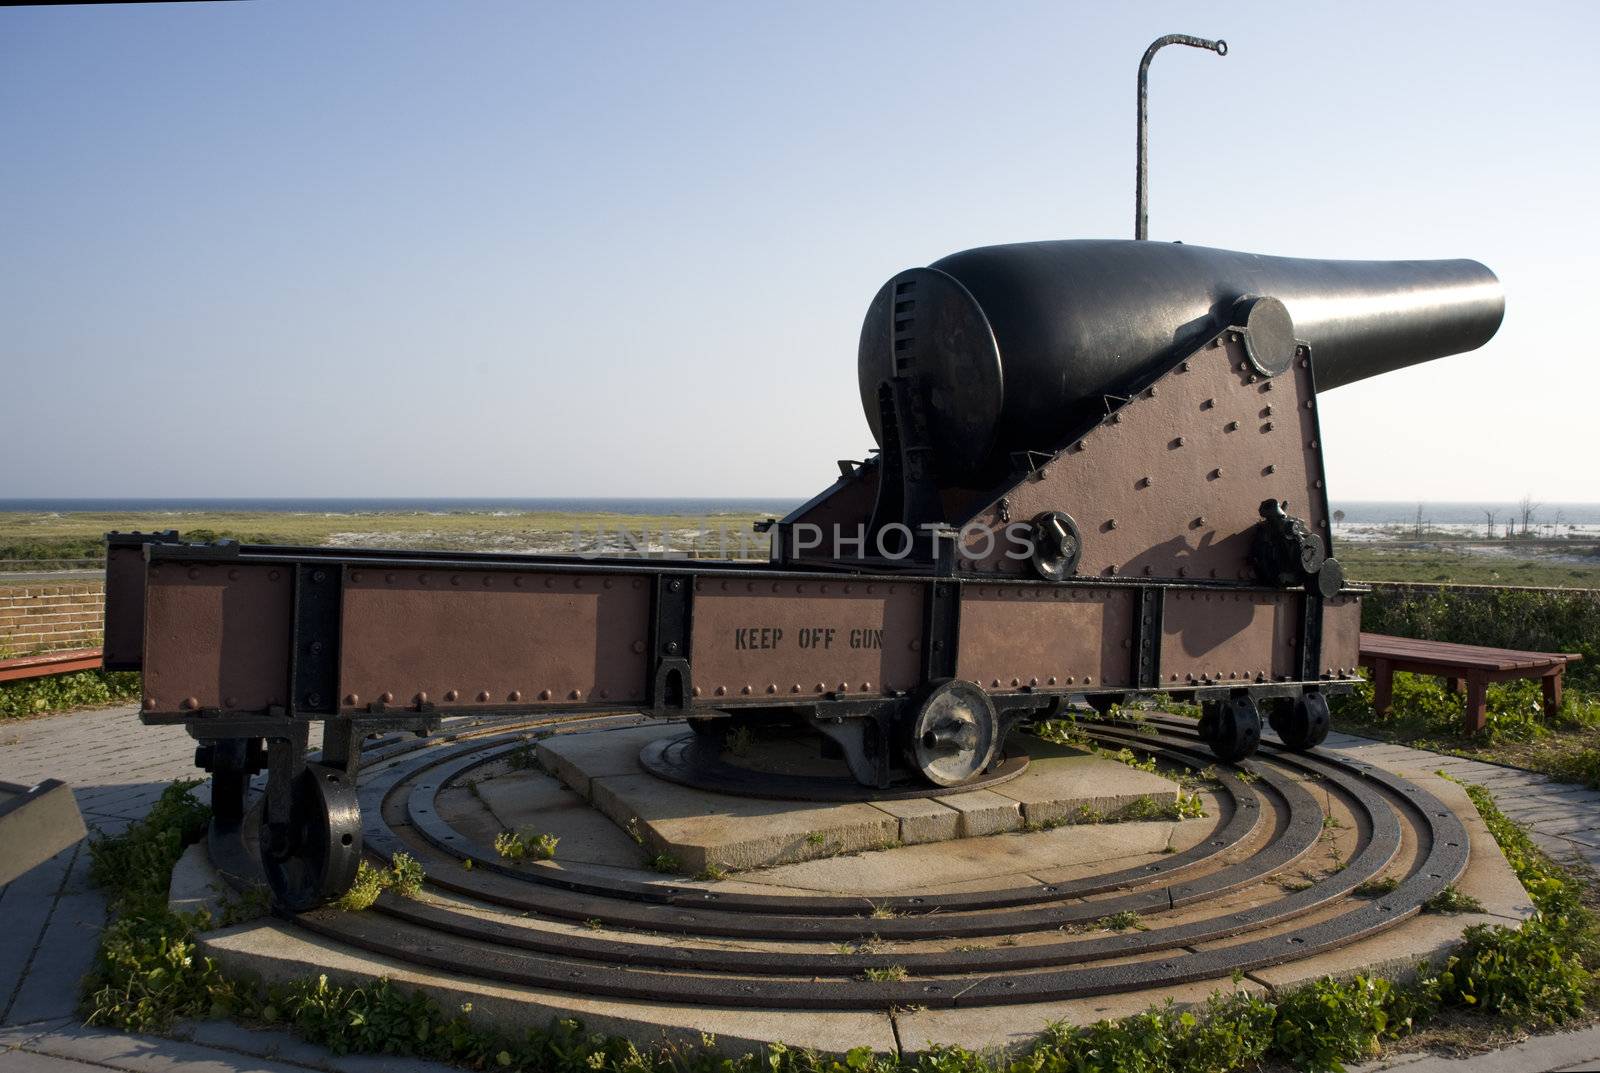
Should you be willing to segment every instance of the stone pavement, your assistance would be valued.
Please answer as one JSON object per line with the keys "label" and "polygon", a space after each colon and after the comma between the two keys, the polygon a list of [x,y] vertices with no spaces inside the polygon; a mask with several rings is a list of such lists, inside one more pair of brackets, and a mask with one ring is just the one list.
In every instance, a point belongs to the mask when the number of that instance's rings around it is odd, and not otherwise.
{"label": "stone pavement", "polygon": [[[290,1073],[312,1069],[332,1073],[439,1073],[441,1065],[373,1056],[336,1056],[281,1032],[255,1031],[222,1022],[189,1026],[174,1040],[83,1028],[75,1016],[78,979],[88,970],[105,916],[104,899],[86,883],[88,852],[81,846],[58,855],[0,891],[0,1073],[85,1073],[92,1068],[147,1073]],[[113,833],[143,814],[171,780],[193,776],[193,742],[181,728],[143,728],[131,706],[0,724],[0,780],[28,784],[53,776],[71,784],[90,830]],[[1535,841],[1555,856],[1600,867],[1600,792],[1555,783],[1531,773],[1335,734],[1324,747],[1387,766],[1445,773],[1491,789],[1504,813],[1530,826]],[[1480,1073],[1600,1070],[1600,1027],[1539,1037],[1471,1060],[1402,1054],[1360,1067],[1362,1073],[1392,1068],[1398,1073]]]}

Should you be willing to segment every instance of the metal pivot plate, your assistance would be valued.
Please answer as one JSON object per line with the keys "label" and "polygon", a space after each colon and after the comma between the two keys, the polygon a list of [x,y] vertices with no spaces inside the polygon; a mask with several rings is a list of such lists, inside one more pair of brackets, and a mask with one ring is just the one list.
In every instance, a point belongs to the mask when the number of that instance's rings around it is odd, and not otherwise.
{"label": "metal pivot plate", "polygon": [[1295,327],[1287,308],[1281,300],[1269,296],[1240,299],[1234,310],[1234,324],[1245,328],[1244,349],[1251,366],[1261,375],[1271,377],[1288,371],[1296,354]]}
{"label": "metal pivot plate", "polygon": [[1329,557],[1324,559],[1323,563],[1316,576],[1316,585],[1318,593],[1326,598],[1330,598],[1338,594],[1344,586],[1345,576],[1342,564],[1335,558]]}
{"label": "metal pivot plate", "polygon": [[1000,745],[999,719],[993,703],[981,688],[966,680],[948,679],[934,685],[921,702],[912,725],[911,758],[916,769],[929,781],[940,786],[953,786],[965,783],[984,772],[993,760]]}
{"label": "metal pivot plate", "polygon": [[269,848],[269,839],[262,837],[262,869],[278,904],[294,912],[306,911],[336,898],[352,885],[363,852],[358,798],[354,782],[334,768],[308,762],[292,785],[291,816],[285,839],[277,850]]}
{"label": "metal pivot plate", "polygon": [[1271,711],[1270,722],[1286,748],[1295,752],[1303,752],[1315,748],[1324,741],[1331,727],[1331,715],[1326,697],[1319,693],[1307,693],[1298,698],[1277,702]]}
{"label": "metal pivot plate", "polygon": [[1223,762],[1235,763],[1252,755],[1259,745],[1261,726],[1260,716],[1255,702],[1248,697],[1235,697],[1205,705],[1200,727],[1201,732],[1214,755]]}
{"label": "metal pivot plate", "polygon": [[1046,511],[1035,517],[1030,528],[1033,548],[1031,560],[1036,571],[1044,580],[1061,581],[1077,573],[1082,545],[1080,531],[1071,516],[1062,511]]}

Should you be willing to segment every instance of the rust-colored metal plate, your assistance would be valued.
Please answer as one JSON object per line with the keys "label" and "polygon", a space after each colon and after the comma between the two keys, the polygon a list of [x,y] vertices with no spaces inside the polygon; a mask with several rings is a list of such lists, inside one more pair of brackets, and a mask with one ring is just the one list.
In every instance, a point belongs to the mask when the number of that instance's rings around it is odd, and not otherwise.
{"label": "rust-colored metal plate", "polygon": [[1264,674],[1270,679],[1282,675],[1298,678],[1298,641],[1303,593],[1277,593],[1171,590],[1165,596],[1161,653],[1161,676],[1164,686],[1183,686],[1204,679],[1211,682],[1249,682]]}
{"label": "rust-colored metal plate", "polygon": [[1355,676],[1360,660],[1360,619],[1361,615],[1360,596],[1346,593],[1329,599],[1324,602],[1322,629],[1322,672],[1342,677]]}
{"label": "rust-colored metal plate", "polygon": [[841,541],[855,541],[863,535],[875,504],[878,487],[879,466],[866,466],[850,478],[838,481],[826,491],[785,518],[790,543],[787,558],[791,560],[832,559],[843,553],[859,558],[863,551],[853,543],[840,547],[837,555],[835,545]]}
{"label": "rust-colored metal plate", "polygon": [[293,572],[288,566],[162,563],[147,566],[144,590],[143,705],[147,713],[180,714],[204,707],[252,712],[287,703]]}
{"label": "rust-colored metal plate", "polygon": [[145,580],[145,566],[142,547],[134,547],[111,545],[107,552],[104,608],[105,614],[102,649],[107,670],[139,670],[143,651]]}
{"label": "rust-colored metal plate", "polygon": [[998,585],[969,585],[963,588],[957,675],[988,689],[1008,689],[1029,686],[1042,689],[1122,687],[1131,684],[1131,643],[1135,593],[1131,589]]}
{"label": "rust-colored metal plate", "polygon": [[[1081,576],[1236,581],[1252,577],[1248,556],[1262,501],[1271,498],[1288,501],[1290,512],[1328,539],[1322,468],[1308,367],[1298,357],[1290,372],[1266,380],[1250,371],[1241,344],[1226,333],[1214,345],[1201,349],[1105,422],[1052,459],[1004,497],[1009,518],[1025,523],[1046,510],[1063,510],[1074,518],[1082,533]],[[1029,574],[1033,571],[1027,559],[1008,558],[999,502],[978,513],[966,535],[966,547],[986,554],[969,556],[965,568],[975,573]]]}
{"label": "rust-colored metal plate", "polygon": [[650,601],[647,579],[636,575],[615,575],[360,568],[345,571],[341,630],[340,709],[357,710],[376,700],[405,707],[424,701],[440,708],[582,703],[629,704],[644,702]]}
{"label": "rust-colored metal plate", "polygon": [[723,579],[701,578],[695,591],[692,647],[696,703],[707,706],[832,693],[868,695],[913,689],[920,681],[918,650],[925,590],[921,583]]}

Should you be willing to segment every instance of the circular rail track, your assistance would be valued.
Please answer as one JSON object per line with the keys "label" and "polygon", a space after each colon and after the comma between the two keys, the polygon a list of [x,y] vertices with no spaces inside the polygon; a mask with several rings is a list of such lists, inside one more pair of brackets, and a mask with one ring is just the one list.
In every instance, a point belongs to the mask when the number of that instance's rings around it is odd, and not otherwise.
{"label": "circular rail track", "polygon": [[[385,893],[368,912],[312,911],[292,918],[299,926],[346,944],[414,964],[530,987],[620,998],[727,1006],[860,1010],[1029,1003],[1211,980],[1325,952],[1399,924],[1461,875],[1468,858],[1468,833],[1453,812],[1421,787],[1368,764],[1281,750],[1268,741],[1257,756],[1236,766],[1215,765],[1191,721],[1162,717],[1141,725],[1092,724],[1086,729],[1103,746],[1155,758],[1164,770],[1203,778],[1207,818],[1187,821],[1188,847],[1060,880],[969,892],[874,897],[778,892],[772,886],[648,878],[649,872],[551,862],[509,863],[450,824],[438,811],[441,792],[498,769],[533,736],[639,725],[635,716],[493,725],[369,754],[361,792],[367,850],[387,859],[402,851],[420,860],[429,878],[420,899]],[[249,849],[235,831],[213,853],[234,861]]]}

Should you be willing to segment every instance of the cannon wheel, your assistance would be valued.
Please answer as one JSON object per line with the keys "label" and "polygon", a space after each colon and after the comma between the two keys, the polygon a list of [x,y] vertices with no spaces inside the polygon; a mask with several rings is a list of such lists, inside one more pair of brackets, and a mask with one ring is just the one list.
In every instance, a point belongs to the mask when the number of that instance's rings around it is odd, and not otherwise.
{"label": "cannon wheel", "polygon": [[1288,750],[1302,752],[1316,747],[1324,741],[1331,727],[1331,716],[1326,697],[1320,693],[1305,693],[1302,697],[1275,702],[1269,712],[1270,724]]}
{"label": "cannon wheel", "polygon": [[264,873],[279,905],[296,912],[312,909],[342,895],[354,881],[363,850],[359,805],[354,781],[338,769],[308,762],[291,787],[290,823],[280,846],[272,847],[263,830],[261,859]]}
{"label": "cannon wheel", "polygon": [[910,758],[917,771],[930,782],[945,787],[960,785],[982,773],[991,765],[1000,747],[1000,721],[993,702],[983,690],[971,682],[959,679],[947,679],[935,684],[923,697],[911,726]]}
{"label": "cannon wheel", "polygon": [[1247,696],[1207,702],[1203,706],[1199,729],[1200,734],[1214,755],[1223,762],[1235,763],[1252,755],[1259,745],[1261,728],[1260,714],[1254,701]]}

